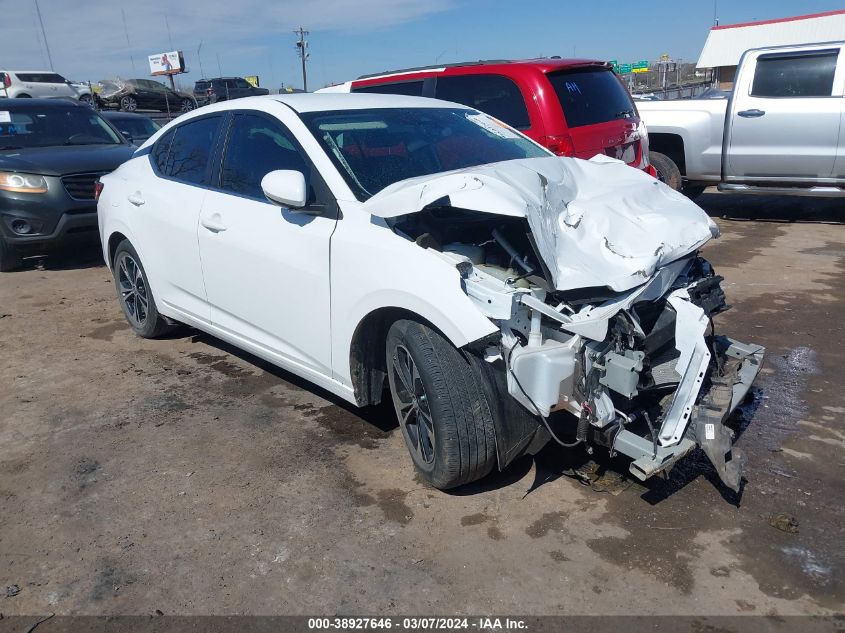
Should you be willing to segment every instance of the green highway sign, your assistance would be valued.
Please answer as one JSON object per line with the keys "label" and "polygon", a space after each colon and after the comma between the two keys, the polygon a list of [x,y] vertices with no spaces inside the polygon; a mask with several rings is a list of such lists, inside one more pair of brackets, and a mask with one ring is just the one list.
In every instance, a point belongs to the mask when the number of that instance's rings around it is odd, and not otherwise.
{"label": "green highway sign", "polygon": [[648,60],[641,60],[634,64],[632,64],[632,67],[636,69],[645,68],[647,69],[649,67],[649,63]]}
{"label": "green highway sign", "polygon": [[623,64],[619,65],[619,70],[620,74],[630,74],[632,71],[632,65],[630,64]]}

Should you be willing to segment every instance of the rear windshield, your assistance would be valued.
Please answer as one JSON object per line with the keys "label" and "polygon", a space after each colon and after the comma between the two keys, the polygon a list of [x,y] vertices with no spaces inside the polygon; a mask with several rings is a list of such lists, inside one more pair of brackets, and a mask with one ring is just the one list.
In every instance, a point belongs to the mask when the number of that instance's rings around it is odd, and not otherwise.
{"label": "rear windshield", "polygon": [[101,116],[89,108],[74,106],[64,108],[53,106],[28,106],[4,111],[0,110],[0,150],[71,145],[118,144],[124,143]]}
{"label": "rear windshield", "polygon": [[197,81],[195,84],[195,91],[204,91],[208,89],[210,85],[210,82],[206,81]]}
{"label": "rear windshield", "polygon": [[474,110],[443,108],[386,108],[304,113],[300,115],[360,200],[365,200],[393,183],[410,178],[502,161],[549,156],[547,151],[493,118]]}
{"label": "rear windshield", "polygon": [[547,74],[561,104],[568,126],[572,128],[611,121],[616,119],[629,118],[635,115],[634,105],[628,93],[616,75],[609,69],[591,69],[565,71]]}
{"label": "rear windshield", "polygon": [[116,118],[112,119],[112,124],[122,132],[126,132],[135,139],[149,138],[161,127],[151,119],[144,117],[126,117],[124,118]]}
{"label": "rear windshield", "polygon": [[19,80],[23,82],[36,83],[65,83],[66,81],[64,77],[56,73],[16,73]]}

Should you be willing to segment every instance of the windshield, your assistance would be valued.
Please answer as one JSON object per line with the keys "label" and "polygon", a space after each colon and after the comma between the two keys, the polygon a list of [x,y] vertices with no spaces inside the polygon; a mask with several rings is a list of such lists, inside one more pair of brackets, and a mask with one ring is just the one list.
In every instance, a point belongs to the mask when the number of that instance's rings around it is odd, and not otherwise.
{"label": "windshield", "polygon": [[571,128],[595,124],[635,116],[636,112],[634,105],[627,91],[612,70],[590,68],[551,73],[547,76],[560,102],[567,124]]}
{"label": "windshield", "polygon": [[12,149],[69,145],[112,144],[122,144],[122,140],[98,114],[89,108],[74,106],[64,107],[32,105],[4,111],[0,110],[0,149]]}
{"label": "windshield", "polygon": [[473,110],[444,108],[386,108],[305,113],[300,115],[360,200],[365,200],[391,184],[405,179],[507,160],[549,156],[547,151],[497,120]]}

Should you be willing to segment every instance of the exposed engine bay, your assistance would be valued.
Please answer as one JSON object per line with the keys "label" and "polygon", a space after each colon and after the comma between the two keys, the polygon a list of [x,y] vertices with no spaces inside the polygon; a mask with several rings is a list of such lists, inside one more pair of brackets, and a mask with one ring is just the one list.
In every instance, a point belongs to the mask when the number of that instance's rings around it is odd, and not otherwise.
{"label": "exposed engine bay", "polygon": [[764,348],[743,344],[715,334],[712,317],[728,309],[720,278],[696,250],[663,266],[639,286],[619,293],[606,286],[556,291],[552,275],[540,255],[527,220],[452,207],[444,197],[419,212],[391,219],[392,230],[456,265],[464,291],[502,331],[496,340],[487,340],[479,352],[495,374],[501,374],[508,393],[538,420],[531,443],[519,432],[512,445],[499,452],[500,468],[531,445],[551,438],[565,446],[603,447],[631,458],[630,472],[642,480],[666,470],[697,446],[702,446],[725,484],[738,491],[744,458],[738,449],[732,449],[733,435],[723,422],[744,397],[759,370]]}

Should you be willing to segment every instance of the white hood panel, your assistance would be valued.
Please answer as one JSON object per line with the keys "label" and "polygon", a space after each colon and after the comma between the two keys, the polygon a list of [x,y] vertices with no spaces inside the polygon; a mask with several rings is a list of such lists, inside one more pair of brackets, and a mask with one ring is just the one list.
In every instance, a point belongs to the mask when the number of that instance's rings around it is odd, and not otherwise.
{"label": "white hood panel", "polygon": [[560,290],[607,286],[616,291],[624,291],[642,284],[659,268],[693,251],[718,234],[718,229],[703,210],[686,197],[641,171],[605,156],[597,156],[590,160],[556,157],[515,160],[400,181],[386,188],[363,204],[364,210],[378,217],[390,218],[417,212],[447,195],[453,207],[500,215],[526,217],[540,253],[552,275],[555,287]]}

